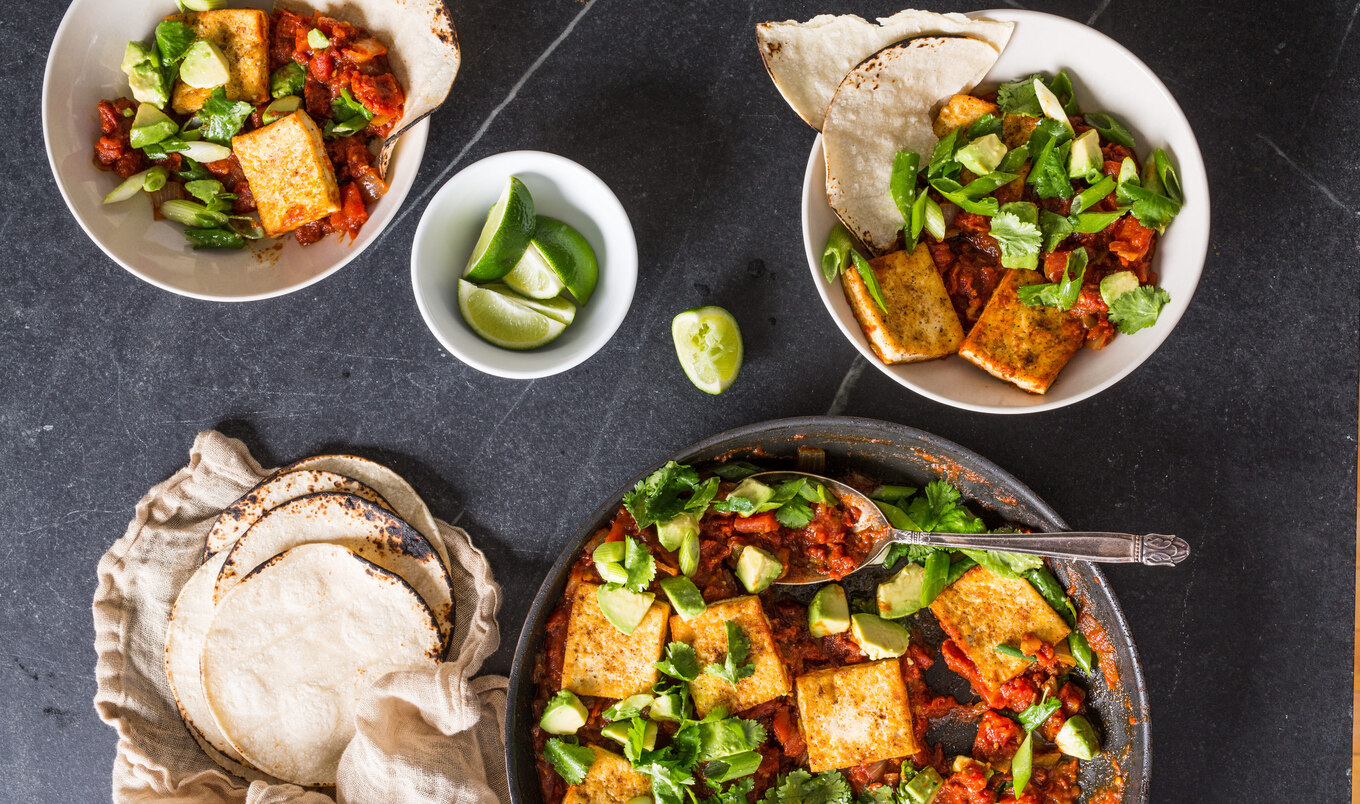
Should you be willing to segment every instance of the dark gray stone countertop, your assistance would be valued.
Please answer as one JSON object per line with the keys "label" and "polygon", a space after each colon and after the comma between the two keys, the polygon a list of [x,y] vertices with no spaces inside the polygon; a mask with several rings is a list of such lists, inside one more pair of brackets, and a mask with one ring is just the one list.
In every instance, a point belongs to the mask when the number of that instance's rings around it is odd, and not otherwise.
{"label": "dark gray stone countertop", "polygon": [[[961,412],[916,396],[863,366],[813,294],[802,252],[798,210],[803,170],[813,135],[786,107],[764,73],[751,34],[755,22],[838,10],[884,16],[900,4],[701,0],[481,3],[451,0],[466,59],[449,101],[437,114],[407,215],[357,261],[317,286],[271,301],[229,306],[179,298],[140,281],[103,256],[66,210],[47,165],[38,122],[43,65],[65,3],[35,0],[0,23],[9,142],[0,158],[0,288],[0,801],[91,802],[107,800],[115,734],[95,717],[91,609],[97,559],[124,530],[136,499],[183,464],[195,433],[211,427],[245,439],[267,465],[327,450],[349,450],[389,463],[411,480],[439,515],[466,527],[488,553],[505,591],[502,646],[486,670],[505,674],[529,599],[567,537],[606,494],[641,468],[692,441],[742,423],[829,411],[894,420],[950,438],[994,460],[1036,490],[1075,527],[1175,532],[1194,542],[1193,560],[1176,570],[1110,569],[1142,654],[1153,709],[1155,801],[1341,801],[1348,795],[1357,417],[1357,317],[1360,312],[1360,37],[1355,0],[1314,5],[1051,0],[1033,6],[1094,25],[1142,57],[1176,95],[1197,133],[1208,168],[1215,206],[1211,247],[1194,303],[1164,346],[1131,376],[1094,399],[1054,412],[1014,418]],[[623,328],[594,359],[561,376],[522,383],[484,376],[446,355],[422,324],[409,289],[409,243],[428,197],[453,171],[488,154],[522,147],[562,153],[596,171],[618,194],[636,226],[642,267],[638,291]],[[672,314],[702,302],[735,311],[746,333],[747,365],[731,392],[712,398],[692,388],[677,367],[667,329]]]}

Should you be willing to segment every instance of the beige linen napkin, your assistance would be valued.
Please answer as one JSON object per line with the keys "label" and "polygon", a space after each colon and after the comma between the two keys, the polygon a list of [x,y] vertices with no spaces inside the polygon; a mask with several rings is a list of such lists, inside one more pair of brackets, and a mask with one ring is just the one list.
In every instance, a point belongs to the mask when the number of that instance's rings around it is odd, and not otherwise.
{"label": "beige linen napkin", "polygon": [[[183,724],[166,678],[163,654],[168,617],[180,589],[202,560],[205,535],[219,512],[267,475],[242,442],[210,430],[196,437],[188,465],[154,488],[139,503],[127,531],[100,560],[93,609],[98,686],[94,702],[99,716],[116,729],[119,738],[112,779],[114,803],[335,804],[331,796],[290,785],[270,785],[257,781],[246,787],[204,754]],[[450,556],[456,619],[450,659],[434,670],[393,673],[379,680],[366,694],[357,713],[357,734],[341,759],[336,794],[340,804],[497,804],[508,801],[502,739],[507,680],[498,676],[472,677],[500,642],[495,619],[501,596],[484,555],[462,530],[428,516],[416,529],[436,528]]]}

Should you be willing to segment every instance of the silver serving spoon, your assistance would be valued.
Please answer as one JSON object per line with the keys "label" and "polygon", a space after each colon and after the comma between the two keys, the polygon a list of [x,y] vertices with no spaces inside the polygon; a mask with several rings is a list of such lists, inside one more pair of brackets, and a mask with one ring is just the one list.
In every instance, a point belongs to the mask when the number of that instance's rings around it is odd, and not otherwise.
{"label": "silver serving spoon", "polygon": [[[751,477],[768,485],[775,485],[801,477],[823,484],[844,503],[860,512],[854,531],[877,530],[879,534],[861,567],[878,562],[893,543],[898,543],[950,548],[995,550],[1104,563],[1139,563],[1152,566],[1172,566],[1189,557],[1190,548],[1184,540],[1173,535],[1151,534],[1142,535],[1106,532],[1077,532],[1018,534],[964,534],[912,531],[893,528],[880,510],[866,495],[841,482],[815,474],[790,471],[775,471],[756,474]],[[791,572],[779,580],[778,584],[795,585],[825,582],[828,577],[805,571]]]}

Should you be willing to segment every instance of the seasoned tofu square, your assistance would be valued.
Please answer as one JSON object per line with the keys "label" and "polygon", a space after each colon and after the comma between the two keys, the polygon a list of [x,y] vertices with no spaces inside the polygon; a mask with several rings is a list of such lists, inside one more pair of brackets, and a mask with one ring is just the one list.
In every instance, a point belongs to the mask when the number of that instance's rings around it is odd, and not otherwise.
{"label": "seasoned tofu square", "polygon": [[1010,382],[1030,393],[1044,394],[1062,369],[1084,343],[1084,333],[1079,323],[1065,312],[1053,307],[1030,307],[1019,300],[1018,287],[1044,283],[1045,279],[1039,271],[1012,269],[1002,278],[976,323],[958,349],[960,355],[997,378]]}
{"label": "seasoned tofu square", "polygon": [[[269,100],[269,73],[268,64],[269,22],[266,12],[255,9],[221,9],[201,12],[171,15],[167,20],[182,22],[193,28],[197,39],[213,42],[227,59],[229,75],[224,91],[227,98],[257,104]],[[190,87],[182,81],[177,80],[173,89],[172,106],[179,114],[190,114],[201,109],[213,90]]]}
{"label": "seasoned tofu square", "polygon": [[266,234],[275,237],[340,210],[340,196],[332,164],[327,154],[321,131],[305,111],[297,111],[267,126],[235,136],[232,140],[232,147],[250,187]]}
{"label": "seasoned tofu square", "polygon": [[963,329],[940,275],[926,247],[919,244],[913,252],[897,251],[872,260],[869,264],[878,282],[886,309],[880,308],[871,296],[858,271],[852,268],[842,275],[842,283],[846,297],[870,345],[879,359],[888,364],[917,362],[946,356],[956,352],[963,337]]}
{"label": "seasoned tofu square", "polygon": [[670,618],[673,639],[690,644],[695,649],[701,668],[722,663],[727,652],[727,622],[732,621],[739,625],[750,644],[749,662],[754,666],[754,674],[738,681],[735,686],[723,679],[705,672],[688,684],[698,712],[703,717],[716,707],[723,706],[730,712],[735,713],[788,694],[792,688],[788,672],[774,644],[771,627],[758,598],[754,596],[743,596],[710,604],[704,612],[686,622],[678,616]]}
{"label": "seasoned tofu square", "polygon": [[600,607],[597,596],[600,585],[581,583],[575,589],[568,625],[562,672],[561,687],[581,695],[619,699],[649,691],[659,676],[655,664],[661,658],[666,640],[666,623],[670,606],[655,600],[631,635],[625,635],[607,619]]}
{"label": "seasoned tofu square", "polygon": [[956,94],[951,96],[940,110],[933,125],[933,133],[941,139],[957,128],[970,126],[986,114],[996,114],[998,110],[997,104],[966,94]]}
{"label": "seasoned tofu square", "polygon": [[1032,635],[1051,644],[1062,642],[1071,631],[1067,624],[1048,604],[1029,582],[1023,579],[1005,578],[979,565],[970,570],[948,587],[930,604],[930,608],[951,640],[960,648],[978,671],[970,680],[981,697],[994,706],[1003,702],[999,691],[1003,684],[1023,672],[1029,665],[1028,661],[996,652],[996,646],[1005,644],[1018,650],[1025,635]]}
{"label": "seasoned tofu square", "polygon": [[1027,115],[1005,114],[1002,119],[1002,139],[1007,148],[1013,149],[1026,144],[1034,130],[1042,118]]}
{"label": "seasoned tofu square", "polygon": [[624,804],[635,797],[649,795],[651,791],[650,779],[635,772],[625,758],[602,748],[594,747],[595,759],[582,782],[567,788],[562,804]]}
{"label": "seasoned tofu square", "polygon": [[866,763],[915,754],[921,747],[916,738],[909,700],[898,658],[831,668],[803,675],[797,679],[797,699],[802,728],[806,739],[809,767],[813,772],[851,767]]}

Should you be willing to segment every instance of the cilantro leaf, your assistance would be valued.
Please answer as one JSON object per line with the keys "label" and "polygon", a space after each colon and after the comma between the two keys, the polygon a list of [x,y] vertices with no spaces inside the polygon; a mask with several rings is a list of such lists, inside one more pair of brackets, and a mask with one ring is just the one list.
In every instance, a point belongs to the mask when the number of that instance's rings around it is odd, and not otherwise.
{"label": "cilantro leaf", "polygon": [[759,767],[763,758],[760,753],[753,751],[748,751],[726,756],[722,758],[708,762],[703,771],[704,778],[711,784],[719,784],[739,778],[752,776]]}
{"label": "cilantro leaf", "polygon": [[731,461],[712,468],[712,472],[723,480],[732,481],[739,481],[754,474],[764,471],[761,467],[746,461]]}
{"label": "cilantro leaf", "polygon": [[1040,701],[1028,707],[1018,715],[1018,722],[1027,732],[1032,731],[1041,725],[1055,712],[1062,706],[1061,701],[1056,697],[1047,697]]}
{"label": "cilantro leaf", "polygon": [[1100,136],[1106,140],[1132,148],[1136,146],[1132,134],[1111,115],[1104,113],[1089,113],[1084,116],[1085,122],[1097,130]]}
{"label": "cilantro leaf", "polygon": [[595,753],[593,748],[577,744],[574,738],[553,737],[549,739],[545,746],[544,757],[558,774],[570,784],[580,784],[594,761]]}
{"label": "cilantro leaf", "polygon": [[[1021,202],[1006,205],[991,219],[990,234],[996,240],[1001,251],[1001,263],[1003,267],[1014,269],[1032,269],[1036,267],[1043,237],[1037,223],[1037,212],[1033,204]],[[1025,213],[1023,208],[1028,209],[1028,216],[1033,220],[1023,220],[1020,215]]]}
{"label": "cilantro leaf", "polygon": [[995,133],[999,138],[1002,134],[1003,124],[1001,119],[988,111],[971,124],[968,128],[966,135],[969,140],[975,140]]}
{"label": "cilantro leaf", "polygon": [[1047,252],[1052,252],[1073,232],[1074,226],[1070,219],[1046,209],[1040,212],[1039,219],[1039,227],[1043,235],[1042,251]]}
{"label": "cilantro leaf", "polygon": [[[162,63],[167,69],[177,64],[182,60],[187,49],[194,43],[196,36],[194,29],[185,23],[171,20],[164,20],[155,27],[155,39]],[[166,78],[173,79],[174,75],[170,74]]]}
{"label": "cilantro leaf", "polygon": [[1030,176],[1034,183],[1036,195],[1041,198],[1069,198],[1073,193],[1067,167],[1072,142],[1067,142],[1057,146],[1049,145],[1034,161]]}
{"label": "cilantro leaf", "polygon": [[1029,306],[1046,306],[1068,311],[1075,304],[1080,292],[1088,258],[1085,247],[1069,252],[1062,282],[1029,285],[1020,287],[1017,292],[1020,301]]}
{"label": "cilantro leaf", "polygon": [[840,772],[835,770],[824,771],[814,776],[804,769],[799,768],[790,772],[768,790],[763,800],[768,804],[850,804],[854,801],[853,792],[848,782]]}
{"label": "cilantro leaf", "polygon": [[625,757],[632,763],[638,762],[644,751],[644,744],[648,722],[637,715],[631,718],[627,735],[627,740],[623,746]]}
{"label": "cilantro leaf", "polygon": [[665,756],[669,748],[659,752],[649,752],[642,757],[640,762],[634,765],[634,771],[650,778],[652,798],[659,804],[686,804],[686,787],[694,784],[694,780],[688,771],[673,762],[665,761]]}
{"label": "cilantro leaf", "polygon": [[1131,212],[1143,226],[1160,231],[1180,212],[1181,204],[1174,200],[1152,190],[1126,182],[1121,185],[1122,194],[1133,202]]}
{"label": "cilantro leaf", "polygon": [[686,511],[693,496],[701,490],[698,472],[691,467],[671,461],[638,483],[631,492],[624,495],[623,504],[636,521],[640,529],[659,522],[667,521]]}
{"label": "cilantro leaf", "polygon": [[701,673],[697,655],[693,647],[687,643],[672,641],[667,646],[663,659],[656,663],[657,668],[662,672],[671,677],[686,682],[695,680]]}
{"label": "cilantro leaf", "polygon": [[204,139],[224,145],[230,145],[231,138],[239,132],[255,108],[246,102],[228,100],[222,87],[213,89],[211,96],[205,100],[204,104],[198,115],[201,121]]}
{"label": "cilantro leaf", "polygon": [[1042,79],[1041,74],[1035,73],[1023,79],[1001,84],[997,94],[997,103],[1001,111],[1008,114],[1023,115],[1033,117],[1043,117],[1043,112],[1036,94],[1033,83],[1036,78]]}
{"label": "cilantro leaf", "polygon": [[765,728],[758,722],[738,717],[730,717],[719,720],[704,722],[699,724],[700,744],[698,761],[709,761],[735,754],[756,750],[765,740],[767,736]]}
{"label": "cilantro leaf", "polygon": [[1130,334],[1154,324],[1159,316],[1161,310],[1170,300],[1170,295],[1166,290],[1152,286],[1141,286],[1117,297],[1109,307],[1109,320],[1114,323],[1121,333]]}
{"label": "cilantro leaf", "polygon": [[720,790],[715,795],[702,800],[702,804],[746,804],[748,795],[754,790],[754,779],[748,776],[738,780],[724,790]]}
{"label": "cilantro leaf", "polygon": [[796,529],[806,527],[811,521],[814,515],[813,510],[809,504],[800,499],[789,502],[775,511],[775,515],[778,522],[785,527]]}
{"label": "cilantro leaf", "polygon": [[629,590],[640,594],[646,592],[656,574],[656,563],[647,546],[639,540],[630,536],[625,538],[625,551],[624,566],[628,576],[625,585]]}
{"label": "cilantro leaf", "polygon": [[727,651],[721,664],[710,664],[705,668],[705,672],[727,681],[734,686],[741,680],[753,676],[755,671],[754,665],[747,662],[751,643],[737,622],[728,620],[725,625],[727,636]]}
{"label": "cilantro leaf", "polygon": [[326,124],[324,131],[325,137],[329,139],[352,135],[363,130],[373,118],[373,113],[353,97],[348,89],[343,89],[341,96],[334,98],[332,102],[332,120]]}

